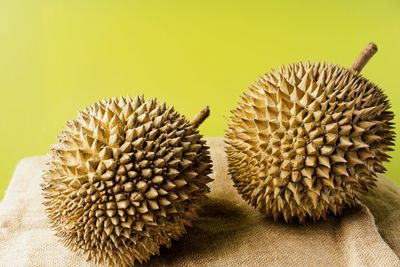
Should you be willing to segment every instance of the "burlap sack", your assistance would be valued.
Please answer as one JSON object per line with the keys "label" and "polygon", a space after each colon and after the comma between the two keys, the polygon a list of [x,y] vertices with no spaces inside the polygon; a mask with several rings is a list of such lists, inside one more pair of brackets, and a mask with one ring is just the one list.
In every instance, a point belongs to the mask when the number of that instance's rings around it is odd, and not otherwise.
{"label": "burlap sack", "polygon": [[[399,258],[400,250],[400,188],[381,176],[377,188],[372,191],[360,207],[347,211],[343,217],[330,217],[328,221],[299,225],[273,221],[260,215],[243,201],[234,188],[227,174],[223,143],[221,138],[210,138],[208,143],[211,147],[215,181],[211,186],[210,198],[205,204],[201,217],[180,241],[174,242],[171,249],[162,249],[159,255],[143,266],[400,266]],[[58,243],[50,228],[41,203],[40,187],[41,173],[44,166],[45,157],[35,157],[22,160],[18,165],[0,208],[0,266],[93,266]]]}

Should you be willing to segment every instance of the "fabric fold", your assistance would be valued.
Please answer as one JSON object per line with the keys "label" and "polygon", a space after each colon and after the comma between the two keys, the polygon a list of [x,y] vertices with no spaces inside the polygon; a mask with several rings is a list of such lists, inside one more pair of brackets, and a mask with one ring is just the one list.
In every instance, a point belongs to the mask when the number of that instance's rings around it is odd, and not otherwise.
{"label": "fabric fold", "polygon": [[[332,266],[400,266],[399,256],[400,252],[400,191],[399,187],[380,175],[377,187],[369,192],[359,207],[346,210],[344,215],[336,217],[330,216],[327,221],[309,222],[302,224],[287,224],[280,221],[276,222],[261,215],[247,204],[235,190],[227,172],[223,138],[208,138],[213,162],[213,176],[215,180],[211,185],[211,192],[200,213],[200,218],[180,241],[174,241],[170,249],[162,248],[159,256],[156,256],[142,266],[324,266],[328,264]],[[18,165],[3,200],[0,204],[0,266],[97,266],[87,262],[82,257],[71,252],[58,242],[50,227],[43,207],[40,186],[42,170],[45,166],[46,156],[25,158]]]}

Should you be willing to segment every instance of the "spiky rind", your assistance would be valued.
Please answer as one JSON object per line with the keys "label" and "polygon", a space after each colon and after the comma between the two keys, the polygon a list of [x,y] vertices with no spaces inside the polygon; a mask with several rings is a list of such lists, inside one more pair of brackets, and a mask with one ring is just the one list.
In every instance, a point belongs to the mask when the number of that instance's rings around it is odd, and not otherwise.
{"label": "spiky rind", "polygon": [[205,194],[209,192],[211,165],[209,150],[196,128],[172,108],[164,104],[158,105],[155,99],[146,101],[140,96],[134,99],[126,98],[103,100],[80,112],[78,118],[67,123],[67,128],[59,137],[59,141],[52,149],[48,167],[43,176],[43,193],[45,200],[44,204],[51,224],[62,243],[72,250],[85,255],[87,259],[99,263],[104,262],[109,265],[130,266],[137,262],[147,261],[152,255],[159,253],[160,246],[170,246],[172,240],[178,240],[195,217],[200,202],[206,198]]}
{"label": "spiky rind", "polygon": [[390,105],[382,90],[355,72],[335,65],[324,63],[300,63],[269,72],[261,77],[242,98],[242,102],[233,110],[225,138],[229,172],[238,191],[246,201],[265,214],[272,215],[275,220],[282,216],[287,222],[293,219],[303,222],[307,217],[317,220],[324,218],[330,213],[339,214],[345,206],[352,206],[369,187],[374,186],[377,173],[382,173],[385,169],[382,164],[390,158],[387,153],[393,144],[394,135],[392,121],[394,114],[388,110]]}

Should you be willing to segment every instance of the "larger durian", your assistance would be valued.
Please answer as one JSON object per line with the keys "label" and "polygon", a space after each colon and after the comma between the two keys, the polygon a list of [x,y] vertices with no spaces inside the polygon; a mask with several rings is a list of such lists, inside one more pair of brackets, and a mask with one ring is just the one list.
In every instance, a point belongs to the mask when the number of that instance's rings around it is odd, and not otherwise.
{"label": "larger durian", "polygon": [[303,222],[307,217],[317,220],[331,214],[340,214],[344,207],[355,205],[360,196],[375,184],[377,173],[382,173],[385,169],[382,163],[390,158],[387,153],[393,143],[394,134],[392,125],[393,113],[387,109],[390,105],[387,98],[381,89],[358,73],[377,49],[372,43],[367,48],[349,69],[326,63],[300,63],[281,68],[278,72],[274,70],[264,75],[243,95],[241,103],[234,109],[225,138],[229,172],[237,189],[243,198],[262,213],[272,215],[275,220],[282,216],[287,221],[296,220]]}
{"label": "larger durian", "polygon": [[44,203],[51,225],[63,244],[70,249],[86,256],[87,260],[110,265],[130,266],[137,262],[147,261],[152,255],[159,253],[160,246],[170,246],[172,240],[177,240],[196,217],[196,211],[210,189],[207,185],[211,180],[209,176],[211,169],[209,150],[196,127],[209,114],[202,114],[192,122],[188,121],[171,107],[157,103],[155,99],[146,101],[140,96],[134,99],[128,98],[101,100],[78,114],[78,118],[67,123],[67,128],[59,137],[59,141],[52,149],[48,167],[43,176],[43,186]]}

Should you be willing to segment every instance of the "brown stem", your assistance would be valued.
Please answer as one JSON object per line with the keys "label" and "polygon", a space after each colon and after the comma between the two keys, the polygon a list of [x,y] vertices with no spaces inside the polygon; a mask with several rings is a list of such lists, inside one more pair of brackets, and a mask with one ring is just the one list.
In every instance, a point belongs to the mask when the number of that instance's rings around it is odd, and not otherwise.
{"label": "brown stem", "polygon": [[209,116],[210,112],[210,110],[208,106],[207,106],[203,109],[198,113],[197,113],[191,121],[195,128],[198,128],[201,123]]}
{"label": "brown stem", "polygon": [[361,71],[368,62],[377,51],[378,50],[377,45],[371,42],[367,46],[359,55],[353,62],[349,69],[351,69],[359,73],[361,72]]}

